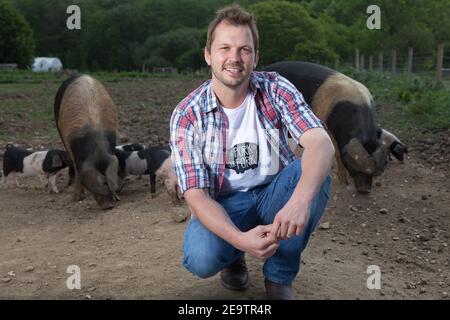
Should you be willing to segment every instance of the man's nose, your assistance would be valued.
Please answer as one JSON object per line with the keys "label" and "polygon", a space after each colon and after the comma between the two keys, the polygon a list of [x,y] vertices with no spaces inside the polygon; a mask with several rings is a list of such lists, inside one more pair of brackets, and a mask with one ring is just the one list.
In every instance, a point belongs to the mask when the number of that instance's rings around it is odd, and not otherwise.
{"label": "man's nose", "polygon": [[242,61],[240,51],[241,50],[237,49],[238,48],[230,50],[230,52],[229,59],[234,62],[240,62]]}

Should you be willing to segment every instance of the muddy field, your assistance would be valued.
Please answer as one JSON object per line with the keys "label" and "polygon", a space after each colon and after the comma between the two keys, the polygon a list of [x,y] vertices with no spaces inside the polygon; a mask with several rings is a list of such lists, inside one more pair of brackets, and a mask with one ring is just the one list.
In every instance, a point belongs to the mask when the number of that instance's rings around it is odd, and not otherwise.
{"label": "muddy field", "polygon": [[[170,215],[187,211],[186,207],[173,207],[162,186],[158,186],[156,198],[151,199],[147,178],[139,179],[133,177],[124,188],[119,206],[109,211],[99,211],[92,197],[80,202],[71,202],[71,188],[59,194],[49,194],[43,191],[38,178],[20,178],[23,188],[16,188],[11,180],[8,189],[0,189],[0,299],[264,299],[264,292],[260,261],[248,256],[251,287],[242,293],[231,292],[221,287],[217,276],[203,280],[196,278],[181,266],[183,235],[187,222],[176,223]],[[378,106],[379,123],[399,135],[408,144],[410,152],[404,164],[394,161],[390,162],[383,176],[377,179],[373,192],[367,196],[356,194],[352,186],[341,186],[335,180],[328,208],[302,257],[301,273],[294,283],[295,299],[447,299],[450,290],[449,253],[450,231],[449,132],[431,132],[411,125],[395,127],[399,117],[408,116],[392,106]],[[162,144],[168,142],[168,121],[174,106],[186,94],[201,83],[201,78],[104,81],[120,111],[120,142],[140,142],[148,144]],[[37,83],[0,84],[0,149],[8,142],[35,148],[62,147],[52,120],[52,102],[58,85],[57,81]],[[67,267],[77,265],[81,271],[81,289],[70,290],[66,287]],[[381,272],[381,289],[367,289],[367,267],[377,265]],[[62,187],[67,182],[64,176],[59,183]]]}

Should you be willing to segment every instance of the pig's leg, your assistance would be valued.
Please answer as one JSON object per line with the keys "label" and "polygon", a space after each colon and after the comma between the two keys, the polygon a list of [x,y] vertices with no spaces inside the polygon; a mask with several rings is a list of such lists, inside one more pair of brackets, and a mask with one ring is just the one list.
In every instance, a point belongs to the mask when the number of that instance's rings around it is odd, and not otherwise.
{"label": "pig's leg", "polygon": [[81,182],[81,177],[76,169],[75,170],[74,189],[74,195],[73,200],[76,201],[80,201],[84,199],[84,195],[83,193],[84,189]]}
{"label": "pig's leg", "polygon": [[57,174],[52,174],[51,176],[50,174],[48,181],[49,179],[49,192],[50,190],[55,193],[59,193],[59,190],[57,189],[56,182]]}
{"label": "pig's leg", "polygon": [[69,166],[69,177],[68,186],[70,186],[74,181],[75,171],[73,166],[71,166],[73,165]]}
{"label": "pig's leg", "polygon": [[50,193],[49,182],[48,177],[50,176],[49,174],[45,175],[46,174],[42,175],[44,174],[39,174],[38,176],[42,186],[44,190],[48,190]]}
{"label": "pig's leg", "polygon": [[342,162],[340,154],[340,149],[339,151],[338,145],[334,138],[330,133],[329,135],[333,143],[335,150],[336,150],[335,155],[337,167],[337,172],[338,180],[339,180],[341,184],[348,185],[348,179],[347,172]]}
{"label": "pig's leg", "polygon": [[165,181],[165,185],[168,193],[171,199],[173,205],[178,205],[180,204],[180,200],[178,196],[177,187],[177,183],[170,179],[166,179]]}
{"label": "pig's leg", "polygon": [[337,171],[338,178],[341,184],[348,185],[348,179],[347,172],[341,160],[339,151],[337,152],[336,153],[336,158],[338,173]]}
{"label": "pig's leg", "polygon": [[15,178],[15,180],[17,188],[22,188],[22,185],[19,183],[18,178],[18,173],[14,171],[13,173],[12,171],[12,173]]}
{"label": "pig's leg", "polygon": [[155,189],[156,181],[156,175],[154,173],[150,172],[149,174],[150,178],[150,185],[151,197],[154,198],[155,198],[156,194],[155,195],[156,191],[156,187]]}
{"label": "pig's leg", "polygon": [[2,173],[1,184],[3,188],[3,189],[7,189],[7,178],[3,173],[2,171]]}

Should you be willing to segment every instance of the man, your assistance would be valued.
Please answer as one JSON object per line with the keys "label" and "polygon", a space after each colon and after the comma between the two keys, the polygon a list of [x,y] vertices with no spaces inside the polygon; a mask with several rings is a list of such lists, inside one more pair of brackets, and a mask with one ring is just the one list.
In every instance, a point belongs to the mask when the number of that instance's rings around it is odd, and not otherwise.
{"label": "man", "polygon": [[[209,26],[204,54],[207,64],[211,67],[212,77],[189,95],[174,110],[170,124],[172,156],[180,188],[190,209],[192,217],[185,234],[184,245],[184,266],[192,273],[202,278],[209,277],[221,271],[220,278],[224,287],[235,290],[242,290],[248,287],[248,277],[244,254],[249,254],[265,261],[263,269],[266,293],[268,299],[292,299],[292,283],[299,270],[301,253],[327,205],[330,186],[329,172],[334,154],[334,148],[322,124],[309,109],[302,96],[291,83],[277,74],[254,71],[258,61],[258,34],[253,17],[238,6],[234,5],[218,11],[216,17]],[[302,160],[297,160],[288,146],[288,131],[304,149]]]}

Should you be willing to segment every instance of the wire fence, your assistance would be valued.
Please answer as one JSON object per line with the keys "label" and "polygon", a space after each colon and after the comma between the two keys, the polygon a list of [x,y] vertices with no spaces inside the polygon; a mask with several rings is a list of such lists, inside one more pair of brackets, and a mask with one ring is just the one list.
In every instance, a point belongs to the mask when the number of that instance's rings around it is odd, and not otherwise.
{"label": "wire fence", "polygon": [[410,48],[405,52],[401,52],[394,49],[390,52],[380,52],[370,55],[361,54],[357,48],[353,60],[347,64],[359,71],[365,70],[387,72],[398,75],[406,74],[407,75],[416,75],[434,77],[439,84],[450,79],[450,52],[445,52],[443,45],[439,45],[436,50],[420,51],[415,52],[414,48]]}

